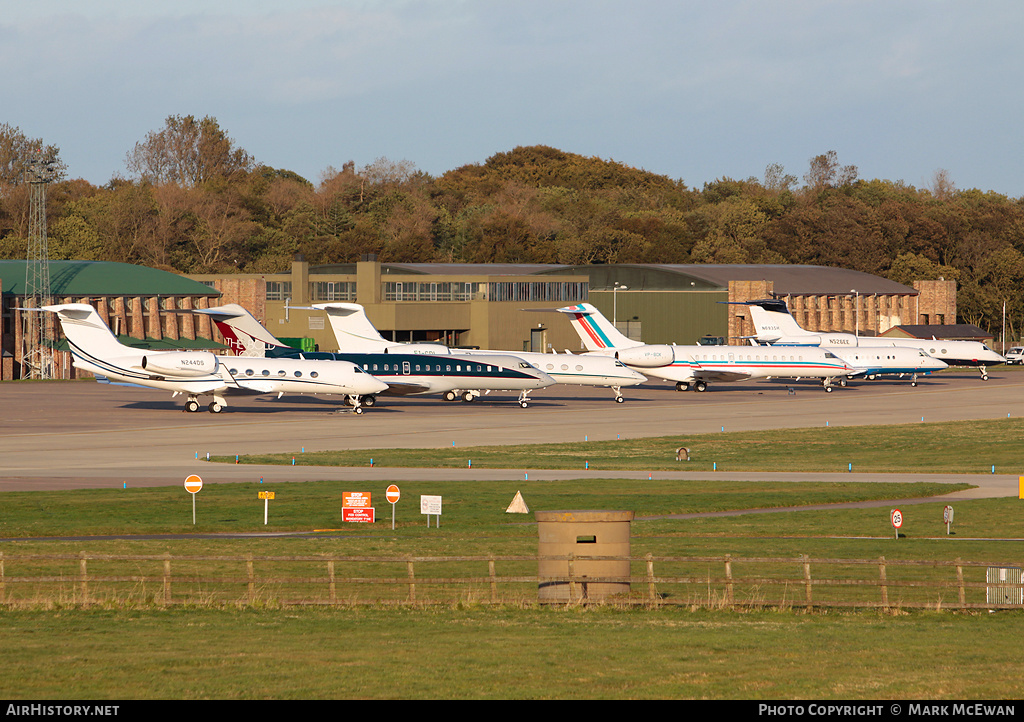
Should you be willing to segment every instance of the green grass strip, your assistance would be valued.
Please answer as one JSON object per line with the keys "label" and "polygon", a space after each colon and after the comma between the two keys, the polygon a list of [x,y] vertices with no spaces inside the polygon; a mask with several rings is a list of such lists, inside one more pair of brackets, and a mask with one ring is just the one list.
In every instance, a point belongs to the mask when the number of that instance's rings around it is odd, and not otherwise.
{"label": "green grass strip", "polygon": [[[369,449],[242,456],[239,461],[248,464],[295,464],[355,467],[370,465],[388,467],[465,468],[471,463],[478,468],[626,470],[818,472],[981,473],[1024,473],[1024,419],[1008,419],[878,426],[827,427],[746,432],[687,434],[650,438],[547,444],[428,449]],[[690,462],[676,462],[676,450],[682,446],[690,448]],[[213,457],[214,461],[234,463],[233,457]]]}

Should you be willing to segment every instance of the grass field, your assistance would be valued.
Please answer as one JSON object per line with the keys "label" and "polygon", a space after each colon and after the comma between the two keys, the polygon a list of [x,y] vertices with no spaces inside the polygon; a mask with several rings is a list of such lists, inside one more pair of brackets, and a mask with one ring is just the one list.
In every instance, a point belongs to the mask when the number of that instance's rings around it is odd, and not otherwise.
{"label": "grass field", "polygon": [[[863,472],[989,473],[993,469],[1014,473],[1024,468],[1024,419],[993,420],[882,426],[829,427],[694,435],[553,444],[427,449],[381,449],[279,454],[242,456],[240,463],[271,464],[299,464],[361,467],[370,465],[427,468],[466,468],[470,460],[474,467],[516,469],[588,469],[598,471],[628,470],[747,471],[842,472],[851,469]],[[676,462],[676,449],[682,445],[690,449],[690,462]],[[218,457],[214,460],[234,463],[234,457]]]}
{"label": "grass field", "polygon": [[9,699],[642,699],[667,698],[753,699],[1012,699],[1019,696],[1020,614],[852,613],[800,615],[791,613],[666,610],[476,608],[471,607],[436,609],[349,609],[333,610],[213,609],[56,611],[9,611],[0,616],[5,648],[1,694]]}
{"label": "grass field", "polygon": [[[537,607],[535,597],[489,607],[469,598],[433,606],[285,607],[265,598],[256,604],[201,604],[161,609],[145,594],[131,590],[88,609],[61,601],[0,607],[0,628],[6,653],[0,662],[0,695],[10,699],[310,699],[316,698],[505,699],[715,698],[722,699],[986,699],[1019,697],[1021,612],[908,611],[896,603],[889,612],[818,610],[809,614],[795,605],[739,613],[709,604],[653,609],[597,607]],[[1024,552],[1023,502],[1010,498],[957,502],[952,536],[942,523],[943,500],[904,506],[905,524],[897,540],[889,523],[889,505],[683,519],[665,518],[675,514],[929,496],[963,487],[928,484],[751,483],[720,481],[622,480],[605,473],[573,481],[521,482],[404,482],[394,532],[382,489],[345,482],[207,485],[197,497],[197,525],[192,525],[191,498],[181,487],[3,494],[0,537],[20,539],[0,544],[7,577],[18,575],[17,554],[57,553],[259,555],[364,555],[374,557],[537,553],[537,532],[531,516],[504,513],[517,490],[533,509],[633,509],[632,553],[665,556],[814,556],[831,558],[961,560],[1020,566]],[[921,472],[1021,464],[1020,421],[967,424],[862,428],[621,441],[539,448],[485,450],[472,464],[508,467],[571,466],[597,448],[595,467],[616,462],[645,470],[644,460],[670,454],[664,468],[678,469],[674,447],[686,444],[699,455],[710,449],[738,467],[763,457],[766,469],[846,470],[845,456],[862,447],[858,471],[897,463],[901,453]],[[381,524],[340,525],[340,491],[371,491]],[[310,531],[333,530],[296,537],[195,539],[103,539],[103,535],[282,532]],[[426,528],[415,501],[419,494],[441,494],[445,501],[441,528]],[[442,456],[408,454],[399,462],[443,466]],[[259,490],[275,490],[266,527]],[[914,450],[915,429],[918,447],[939,436],[931,456]]]}

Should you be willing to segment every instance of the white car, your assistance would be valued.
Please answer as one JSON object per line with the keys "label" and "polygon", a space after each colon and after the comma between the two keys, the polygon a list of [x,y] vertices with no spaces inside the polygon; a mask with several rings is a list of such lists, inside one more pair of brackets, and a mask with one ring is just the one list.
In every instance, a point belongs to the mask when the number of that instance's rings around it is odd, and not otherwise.
{"label": "white car", "polygon": [[1020,364],[1024,363],[1024,347],[1013,347],[1006,352],[1005,356],[1007,364]]}

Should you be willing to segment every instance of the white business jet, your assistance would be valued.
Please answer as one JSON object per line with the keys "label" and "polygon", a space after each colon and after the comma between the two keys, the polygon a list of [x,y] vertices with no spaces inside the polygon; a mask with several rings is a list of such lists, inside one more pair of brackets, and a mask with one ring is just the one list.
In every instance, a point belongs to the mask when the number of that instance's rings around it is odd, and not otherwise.
{"label": "white business jet", "polygon": [[824,349],[814,348],[762,350],[753,346],[710,346],[648,345],[625,337],[592,304],[582,303],[556,310],[569,316],[571,323],[590,354],[612,356],[631,368],[639,368],[646,375],[676,382],[676,389],[682,391],[692,387],[698,391],[706,391],[708,381],[735,381],[759,378],[821,378],[824,391],[831,392],[833,379],[847,376],[855,371],[846,362]]}
{"label": "white business jet", "polygon": [[[244,357],[285,357],[310,359],[335,360],[358,365],[387,384],[387,389],[379,393],[391,396],[404,396],[442,393],[450,401],[461,395],[465,401],[472,401],[484,391],[519,391],[518,403],[523,409],[528,406],[528,395],[532,390],[549,386],[556,383],[551,377],[518,357],[498,352],[468,356],[454,355],[439,359],[403,352],[302,352],[288,346],[276,338],[244,308],[236,303],[217,307],[189,311],[210,316],[233,351]],[[376,403],[375,394],[363,398],[363,405],[372,406]]]}
{"label": "white business jet", "polygon": [[225,396],[235,394],[342,394],[354,405],[356,413],[363,413],[359,404],[361,397],[376,394],[387,388],[387,384],[351,363],[286,359],[245,359],[244,363],[231,363],[235,359],[226,359],[206,351],[152,351],[128,347],[118,342],[92,305],[76,303],[45,306],[39,309],[56,313],[73,356],[73,367],[93,373],[100,380],[170,390],[175,396],[186,393],[185,411],[196,412],[201,408],[198,396],[213,396],[207,410],[219,414],[227,405]]}
{"label": "white business jet", "polygon": [[784,301],[776,299],[744,302],[750,307],[756,342],[774,345],[794,345],[826,347],[835,352],[837,348],[888,349],[899,347],[920,350],[950,366],[978,367],[982,380],[988,380],[987,365],[1005,363],[1005,358],[982,343],[973,341],[903,338],[867,337],[841,332],[811,332],[800,327],[789,311]]}
{"label": "white business jet", "polygon": [[[552,353],[516,352],[452,349],[442,344],[424,343],[397,343],[384,339],[366,316],[364,307],[358,304],[337,302],[315,304],[311,307],[325,311],[330,322],[340,348],[347,352],[402,353],[444,356],[454,354],[472,358],[483,354],[510,353],[548,374],[556,383],[573,385],[611,388],[615,394],[615,402],[624,402],[620,387],[637,385],[647,380],[645,376],[610,357]],[[464,391],[463,398],[467,396],[475,391]],[[453,394],[448,400],[455,400]]]}

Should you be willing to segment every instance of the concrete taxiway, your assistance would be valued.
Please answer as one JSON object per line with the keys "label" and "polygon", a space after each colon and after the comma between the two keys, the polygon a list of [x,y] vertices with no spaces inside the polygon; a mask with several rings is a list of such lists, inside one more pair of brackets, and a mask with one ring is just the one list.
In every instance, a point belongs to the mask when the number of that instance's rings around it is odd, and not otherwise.
{"label": "concrete taxiway", "polygon": [[[1024,371],[1000,368],[985,382],[974,371],[947,372],[924,380],[915,388],[905,381],[864,381],[827,394],[814,382],[719,384],[704,393],[675,391],[668,385],[646,385],[625,390],[626,403],[614,404],[610,390],[555,386],[533,394],[529,408],[519,408],[513,394],[485,396],[472,403],[446,402],[438,398],[386,399],[360,416],[344,410],[336,399],[250,397],[234,400],[223,414],[181,412],[181,398],[171,399],[168,393],[94,383],[90,381],[0,383],[0,491],[179,485],[188,474],[199,473],[207,483],[250,481],[358,480],[457,479],[569,479],[600,474],[600,470],[556,471],[533,469],[394,469],[356,468],[230,465],[205,463],[206,454],[216,455],[354,449],[436,447],[555,442],[676,435],[684,446],[687,435],[718,431],[908,423],[976,419],[1000,419],[1024,413]],[[979,487],[943,499],[1016,496],[1019,469],[1009,473],[974,475],[922,474],[895,475],[692,472],[654,472],[655,478],[820,481],[913,481],[968,482]],[[647,479],[647,472],[615,472],[615,477]]]}

